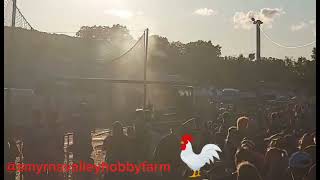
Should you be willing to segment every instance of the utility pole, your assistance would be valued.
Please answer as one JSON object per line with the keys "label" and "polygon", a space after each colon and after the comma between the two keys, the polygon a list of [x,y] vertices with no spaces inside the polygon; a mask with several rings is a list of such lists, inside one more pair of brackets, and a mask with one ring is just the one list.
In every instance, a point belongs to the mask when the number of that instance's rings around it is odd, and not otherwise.
{"label": "utility pole", "polygon": [[261,60],[260,55],[260,25],[264,23],[260,20],[255,20],[255,18],[251,18],[251,19],[253,22],[253,24],[256,24],[256,60],[259,61]]}
{"label": "utility pole", "polygon": [[11,104],[11,90],[12,86],[11,79],[12,70],[11,66],[12,66],[13,55],[14,43],[15,41],[14,36],[15,22],[16,16],[17,0],[13,0],[12,20],[11,28],[9,30],[9,37],[11,41],[9,41],[8,55],[6,60],[7,62],[6,64],[7,74],[5,74],[7,89],[3,90],[5,91],[6,102],[5,100],[5,108],[4,127],[4,132],[5,138],[7,138],[8,132],[8,126],[10,129],[9,123],[11,119],[11,114],[12,109]]}
{"label": "utility pole", "polygon": [[13,2],[12,18],[12,26],[14,29],[15,25],[16,13],[17,4],[17,0],[12,0]]}
{"label": "utility pole", "polygon": [[147,108],[146,107],[147,101],[147,82],[146,84],[147,78],[147,63],[148,47],[148,33],[149,29],[147,28],[145,31],[145,35],[144,33],[145,37],[144,41],[145,47],[145,52],[144,67],[144,96],[143,109]]}

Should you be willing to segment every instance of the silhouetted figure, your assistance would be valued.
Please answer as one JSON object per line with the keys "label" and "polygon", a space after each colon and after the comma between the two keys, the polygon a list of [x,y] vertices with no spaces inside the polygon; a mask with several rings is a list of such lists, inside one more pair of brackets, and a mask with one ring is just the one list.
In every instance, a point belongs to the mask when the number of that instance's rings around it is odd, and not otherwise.
{"label": "silhouetted figure", "polygon": [[214,122],[216,122],[218,117],[218,111],[216,105],[216,103],[212,101],[210,103],[211,112],[211,116],[210,120]]}
{"label": "silhouetted figure", "polygon": [[[107,137],[106,138],[103,143],[103,150],[107,151],[106,152],[105,162],[109,163],[115,163],[120,162],[125,163],[131,159],[130,155],[130,151],[132,151],[132,146],[131,142],[128,137],[124,134],[123,129],[123,124],[118,121],[117,121],[112,124],[112,135],[111,135]],[[104,179],[122,179],[129,176],[125,173],[113,173],[111,174],[105,174]]]}
{"label": "silhouetted figure", "polygon": [[268,149],[265,155],[264,165],[263,174],[265,178],[263,179],[268,180],[280,180],[285,179],[286,167],[287,169],[288,163],[288,156],[286,151],[278,148],[272,148]]}
{"label": "silhouetted figure", "polygon": [[230,113],[228,112],[224,112],[222,115],[222,123],[219,129],[219,132],[223,134],[225,137],[227,134],[229,126],[230,127],[235,124],[234,123],[232,120],[232,117]]}
{"label": "silhouetted figure", "polygon": [[240,137],[240,139],[242,139],[246,137],[247,137],[251,138],[248,136],[252,135],[248,132],[250,132],[248,128],[249,128],[249,118],[244,116],[243,117],[239,117],[237,120],[237,130]]}
{"label": "silhouetted figure", "polygon": [[112,135],[111,135],[107,137],[106,138],[103,143],[103,148],[106,152],[106,162],[116,162],[118,161],[123,162],[128,160],[129,158],[129,148],[131,148],[129,145],[129,138],[124,134],[123,129],[123,125],[118,121],[117,121],[112,124]]}
{"label": "silhouetted figure", "polygon": [[179,143],[179,139],[173,129],[170,129],[170,133],[162,138],[156,148],[154,152],[154,160],[156,163],[171,164],[170,168],[171,167],[170,173],[163,173],[162,176],[167,178],[170,179],[176,179],[179,177],[179,173],[178,169],[181,164],[180,153],[181,152]]}
{"label": "silhouetted figure", "polygon": [[275,112],[273,112],[270,117],[270,123],[268,133],[271,134],[269,135],[278,133],[282,130],[281,126],[282,128],[281,122],[279,117],[279,113]]}
{"label": "silhouetted figure", "polygon": [[238,148],[240,145],[241,139],[239,135],[236,127],[234,126],[233,126],[229,128],[227,137],[225,141],[223,155],[224,153],[224,160],[228,167],[228,171],[236,170],[234,169],[236,168],[234,165],[234,156],[237,150],[237,146]]}
{"label": "silhouetted figure", "polygon": [[137,151],[136,157],[138,161],[144,161],[151,157],[148,157],[148,156],[150,149],[149,150],[150,142],[150,137],[149,130],[147,126],[147,121],[149,120],[145,117],[147,117],[147,115],[144,110],[140,109],[139,108],[136,112],[135,129],[136,138],[135,143],[136,143],[135,146],[136,153]]}
{"label": "silhouetted figure", "polygon": [[[92,143],[92,138],[91,134],[92,128],[90,113],[87,107],[86,103],[81,103],[79,109],[78,108],[79,114],[73,115],[73,127],[74,131],[73,138],[73,143],[70,149],[72,151],[73,155],[73,160],[76,164],[80,162],[80,160],[85,162],[88,163],[94,163],[93,159],[91,158],[91,154],[93,150]],[[77,180],[89,180],[93,178],[94,178],[93,173],[88,172],[86,173],[75,173],[74,175]]]}
{"label": "silhouetted figure", "polygon": [[[33,117],[31,126],[27,129],[24,135],[23,144],[23,148],[24,162],[27,164],[39,164],[46,163],[48,159],[47,152],[44,152],[49,142],[48,141],[48,130],[45,126],[44,122],[43,121],[43,115],[41,111],[36,110],[34,111],[33,112]],[[41,173],[38,175],[34,172],[25,172],[24,175],[25,180],[33,180],[44,179],[48,178],[46,173]]]}
{"label": "silhouetted figure", "polygon": [[314,145],[314,143],[312,135],[308,133],[305,133],[301,138],[299,141],[299,149],[302,150],[306,148],[307,146]]}
{"label": "silhouetted figure", "polygon": [[[47,117],[48,123],[48,141],[47,148],[46,152],[48,152],[47,156],[48,158],[48,163],[56,164],[60,163],[64,163],[64,132],[60,124],[57,122],[58,118],[58,113],[56,112],[49,112]],[[49,172],[49,176],[48,179],[56,180],[57,179],[63,179],[63,173],[53,172]]]}

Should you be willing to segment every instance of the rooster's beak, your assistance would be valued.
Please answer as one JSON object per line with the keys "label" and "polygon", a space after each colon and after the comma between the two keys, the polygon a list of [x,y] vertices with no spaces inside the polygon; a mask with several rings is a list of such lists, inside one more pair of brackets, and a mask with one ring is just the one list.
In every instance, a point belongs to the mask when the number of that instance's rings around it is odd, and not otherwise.
{"label": "rooster's beak", "polygon": [[183,140],[182,142],[181,140],[181,144],[184,144]]}

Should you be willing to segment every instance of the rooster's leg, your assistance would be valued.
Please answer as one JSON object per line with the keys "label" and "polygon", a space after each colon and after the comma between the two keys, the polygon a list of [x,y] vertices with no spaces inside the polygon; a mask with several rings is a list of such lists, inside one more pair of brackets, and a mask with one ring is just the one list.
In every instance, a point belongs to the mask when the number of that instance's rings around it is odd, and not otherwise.
{"label": "rooster's leg", "polygon": [[191,176],[188,177],[194,178],[199,176],[196,175],[196,171],[193,171],[193,175]]}
{"label": "rooster's leg", "polygon": [[200,170],[198,170],[198,174],[197,172],[196,177],[202,176],[200,174]]}

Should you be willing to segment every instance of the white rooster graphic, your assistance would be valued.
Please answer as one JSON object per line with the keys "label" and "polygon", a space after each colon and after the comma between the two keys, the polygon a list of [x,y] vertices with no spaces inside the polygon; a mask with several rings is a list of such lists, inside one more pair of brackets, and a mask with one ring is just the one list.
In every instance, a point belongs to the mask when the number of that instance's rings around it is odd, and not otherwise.
{"label": "white rooster graphic", "polygon": [[213,144],[208,144],[203,147],[200,153],[201,154],[195,154],[193,151],[191,142],[192,140],[192,136],[187,134],[182,137],[181,142],[181,151],[180,156],[182,160],[189,168],[193,170],[193,175],[188,177],[194,178],[200,176],[200,168],[203,167],[207,162],[209,165],[211,160],[213,164],[214,162],[214,157],[218,159],[219,161],[219,155],[217,151],[221,152],[221,150],[217,145]]}

